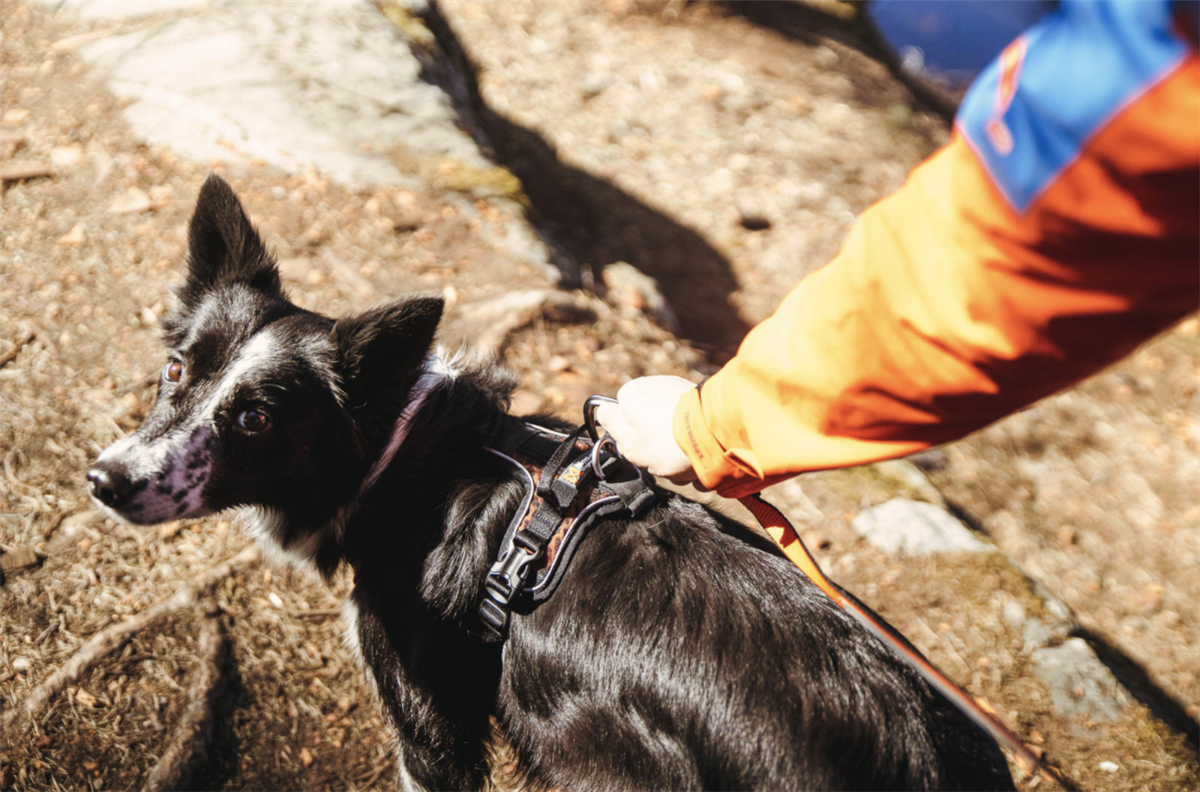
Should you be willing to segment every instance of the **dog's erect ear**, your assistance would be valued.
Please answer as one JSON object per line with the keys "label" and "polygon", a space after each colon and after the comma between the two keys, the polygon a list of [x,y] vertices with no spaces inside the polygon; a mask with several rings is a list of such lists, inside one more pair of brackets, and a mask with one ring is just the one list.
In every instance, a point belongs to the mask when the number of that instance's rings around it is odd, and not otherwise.
{"label": "dog's erect ear", "polygon": [[410,379],[429,351],[443,310],[443,299],[438,296],[412,296],[339,319],[333,327],[332,336],[338,350],[340,371],[352,406],[356,407],[394,397],[395,386]]}
{"label": "dog's erect ear", "polygon": [[185,304],[191,304],[206,291],[222,283],[241,282],[271,294],[281,294],[280,277],[274,261],[229,185],[216,174],[210,174],[203,185],[189,226],[188,277],[181,294]]}

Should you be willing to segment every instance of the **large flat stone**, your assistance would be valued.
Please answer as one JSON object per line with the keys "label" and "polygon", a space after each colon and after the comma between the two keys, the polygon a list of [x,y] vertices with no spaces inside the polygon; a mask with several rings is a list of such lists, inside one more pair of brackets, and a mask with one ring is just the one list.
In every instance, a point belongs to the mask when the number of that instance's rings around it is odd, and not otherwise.
{"label": "large flat stone", "polygon": [[852,527],[871,544],[888,553],[901,553],[909,555],[923,555],[951,551],[984,552],[990,548],[974,536],[966,526],[946,511],[932,504],[901,498],[895,498],[876,507],[865,510],[856,516],[852,522]]}
{"label": "large flat stone", "polygon": [[[107,37],[83,47],[80,53],[106,75],[113,93],[131,100],[124,113],[135,131],[148,142],[166,145],[183,155],[200,161],[263,162],[295,172],[310,164],[341,183],[414,186],[423,176],[395,162],[443,161],[457,167],[485,170],[493,166],[459,125],[448,95],[421,79],[422,66],[403,37],[366,0],[330,0],[326,2],[286,3],[276,2],[188,4],[187,13],[164,21],[160,15],[129,33]],[[114,16],[150,9],[169,11],[184,4],[124,3],[110,4]],[[78,12],[93,15],[98,9],[79,3]]]}
{"label": "large flat stone", "polygon": [[145,16],[169,13],[178,11],[202,9],[208,5],[207,0],[45,0],[56,8],[74,12],[83,20],[122,20]]}

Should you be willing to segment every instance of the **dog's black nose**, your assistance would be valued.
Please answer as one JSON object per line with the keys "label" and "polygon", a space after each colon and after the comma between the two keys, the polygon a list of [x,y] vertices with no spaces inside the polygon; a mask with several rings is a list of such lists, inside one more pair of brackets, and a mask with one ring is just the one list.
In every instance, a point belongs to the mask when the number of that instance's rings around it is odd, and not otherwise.
{"label": "dog's black nose", "polygon": [[87,472],[91,495],[108,507],[119,508],[128,500],[133,490],[132,483],[127,474],[121,469],[104,465],[96,465]]}

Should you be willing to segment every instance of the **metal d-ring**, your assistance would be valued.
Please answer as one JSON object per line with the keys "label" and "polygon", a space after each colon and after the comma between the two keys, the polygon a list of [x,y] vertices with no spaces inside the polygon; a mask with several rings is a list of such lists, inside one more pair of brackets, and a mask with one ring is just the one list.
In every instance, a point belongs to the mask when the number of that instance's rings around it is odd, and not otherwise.
{"label": "metal d-ring", "polygon": [[597,440],[593,446],[591,453],[591,463],[593,471],[599,480],[604,480],[605,476],[600,464],[599,455],[602,448],[606,445],[611,446],[612,452],[618,459],[623,459],[615,440],[608,434],[606,434]]}

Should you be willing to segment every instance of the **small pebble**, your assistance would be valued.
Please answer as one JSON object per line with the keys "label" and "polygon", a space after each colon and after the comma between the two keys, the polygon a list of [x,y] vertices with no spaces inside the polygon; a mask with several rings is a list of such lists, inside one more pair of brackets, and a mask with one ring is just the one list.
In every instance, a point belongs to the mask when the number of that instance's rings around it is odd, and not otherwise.
{"label": "small pebble", "polygon": [[84,160],[84,153],[82,148],[78,146],[67,146],[65,147],[55,147],[50,150],[50,160],[57,168],[70,168],[78,165]]}
{"label": "small pebble", "polygon": [[86,229],[83,223],[76,223],[69,231],[57,240],[56,245],[77,247],[83,244],[86,240]]}
{"label": "small pebble", "polygon": [[151,209],[152,203],[148,195],[143,191],[135,187],[131,187],[111,201],[106,212],[113,214],[137,214]]}
{"label": "small pebble", "polygon": [[761,231],[769,229],[772,225],[770,220],[766,216],[762,214],[751,212],[741,212],[739,219],[739,224],[747,230],[754,231]]}
{"label": "small pebble", "polygon": [[1104,761],[1099,763],[1098,767],[1101,770],[1108,773],[1116,773],[1120,769],[1118,765],[1109,761]]}
{"label": "small pebble", "polygon": [[15,126],[22,124],[28,119],[32,112],[27,109],[21,108],[13,108],[6,111],[3,115],[3,123]]}

